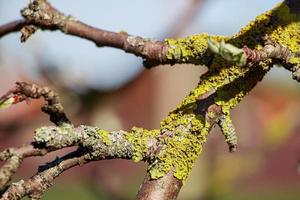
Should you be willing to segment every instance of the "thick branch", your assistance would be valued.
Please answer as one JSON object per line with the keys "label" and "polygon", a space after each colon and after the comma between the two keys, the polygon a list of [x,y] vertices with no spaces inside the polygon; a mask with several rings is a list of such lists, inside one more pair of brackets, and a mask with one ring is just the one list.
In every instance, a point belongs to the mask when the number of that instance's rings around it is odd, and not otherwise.
{"label": "thick branch", "polygon": [[146,176],[141,186],[137,195],[137,199],[140,200],[169,200],[175,200],[177,197],[180,190],[182,186],[182,181],[177,179],[173,175],[174,171],[171,171],[163,177],[159,179],[152,179],[148,176]]}
{"label": "thick branch", "polygon": [[[37,198],[51,185],[55,177],[67,169],[87,160],[94,160],[118,158],[131,159],[135,161],[147,161],[149,164],[147,176],[138,194],[138,199],[174,199],[177,195],[184,179],[186,179],[196,159],[200,153],[210,131],[217,122],[232,152],[236,149],[237,139],[229,111],[240,102],[266,74],[275,63],[285,63],[291,71],[300,73],[299,44],[299,15],[291,15],[299,12],[296,0],[288,0],[278,6],[271,11],[263,14],[233,37],[227,38],[215,35],[212,52],[207,51],[209,44],[207,34],[198,35],[176,40],[168,39],[164,42],[155,41],[131,36],[124,32],[116,33],[94,28],[63,14],[54,8],[45,0],[34,0],[28,7],[22,10],[22,14],[27,23],[23,32],[24,41],[38,28],[49,30],[60,30],[67,34],[78,36],[93,41],[99,46],[111,46],[142,57],[150,64],[165,63],[178,63],[187,62],[208,65],[208,71],[201,79],[198,85],[166,119],[162,120],[160,130],[147,130],[140,128],[133,128],[130,132],[122,131],[107,132],[96,127],[82,126],[75,128],[68,123],[57,123],[60,127],[43,127],[36,130],[35,137],[35,143],[48,150],[60,149],[69,146],[78,146],[87,154],[78,156],[79,160],[72,156],[45,166],[45,170],[27,181],[12,185],[5,194],[7,198],[19,198],[23,195],[28,195]],[[7,157],[4,152],[2,157],[8,161],[4,166],[3,171],[12,174],[20,162],[17,153]],[[33,87],[28,87],[28,95],[24,96],[34,98],[38,95],[45,97],[51,107],[56,98],[48,101],[51,93],[37,90]],[[19,100],[25,92],[19,93],[9,93],[0,104],[4,107]],[[5,26],[0,29],[6,33],[17,30],[17,25]],[[265,36],[270,38],[271,44],[265,44]],[[50,108],[56,113],[58,109]],[[17,94],[16,98],[10,94]],[[286,34],[290,36],[287,40]],[[219,54],[214,56],[213,52]],[[47,182],[42,182],[44,178]],[[170,187],[173,183],[175,187]]]}
{"label": "thick branch", "polygon": [[[64,124],[66,125],[59,127],[43,127],[36,130],[35,134],[35,146],[31,145],[25,146],[18,149],[12,149],[6,150],[0,154],[0,158],[7,161],[0,170],[0,174],[4,174],[0,181],[4,181],[2,190],[11,177],[16,171],[20,164],[23,158],[33,156],[43,155],[49,151],[60,149],[71,146],[79,146],[80,148],[76,153],[72,153],[44,166],[40,167],[40,172],[27,181],[21,181],[17,183],[13,183],[6,191],[3,195],[1,200],[6,199],[19,199],[25,196],[29,196],[32,198],[40,197],[53,183],[54,179],[64,171],[77,165],[81,165],[94,160],[98,160],[119,158],[126,159],[132,159],[136,156],[142,160],[148,160],[153,157],[153,155],[156,150],[155,141],[153,138],[149,138],[149,141],[145,141],[147,146],[138,145],[138,147],[143,148],[145,151],[140,151],[130,138],[139,138],[142,132],[134,131],[130,132],[120,131],[107,132],[96,127],[82,126],[75,128],[71,125]],[[12,162],[17,158],[21,160],[18,163]],[[36,149],[36,145],[40,149]]]}

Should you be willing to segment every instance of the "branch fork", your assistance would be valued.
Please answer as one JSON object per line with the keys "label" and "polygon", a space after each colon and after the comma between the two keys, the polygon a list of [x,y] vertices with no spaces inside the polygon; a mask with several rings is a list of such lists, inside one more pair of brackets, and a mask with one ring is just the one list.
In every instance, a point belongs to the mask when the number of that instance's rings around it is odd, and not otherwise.
{"label": "branch fork", "polygon": [[[296,0],[287,0],[270,11],[261,15],[239,33],[231,37],[213,36],[206,34],[200,34],[179,39],[167,39],[163,41],[158,41],[130,35],[125,32],[113,32],[100,29],[90,26],[62,13],[53,7],[45,0],[33,0],[28,6],[21,11],[24,20],[17,20],[0,27],[0,37],[12,32],[22,31],[21,41],[26,41],[37,29],[48,30],[59,30],[68,35],[73,35],[93,42],[100,47],[104,46],[118,48],[142,58],[148,68],[161,64],[189,63],[207,66],[208,70],[201,78],[196,88],[162,121],[159,129],[149,130],[134,127],[129,131],[116,131],[108,132],[97,127],[85,126],[75,127],[67,117],[57,94],[47,87],[43,87],[33,84],[18,82],[14,88],[0,98],[0,108],[5,108],[28,99],[44,98],[46,104],[42,107],[42,111],[49,115],[55,126],[41,127],[35,130],[34,141],[19,148],[9,148],[0,153],[0,160],[7,162],[0,168],[0,188],[2,195],[0,200],[18,200],[25,196],[35,199],[39,199],[61,173],[73,167],[97,160],[120,158],[133,160],[135,162],[145,161],[149,163],[148,172],[136,198],[141,199],[175,199],[180,189],[188,175],[195,161],[199,155],[210,131],[215,124],[219,125],[231,152],[235,151],[237,147],[237,138],[230,114],[230,110],[236,106],[263,78],[274,64],[281,64],[287,69],[293,72],[293,78],[299,81],[300,74],[299,41],[300,36],[299,29],[300,10],[296,8]],[[25,158],[35,156],[42,156],[50,152],[70,146],[76,146],[77,150],[40,167],[38,173],[27,180],[21,180],[15,183],[9,182]],[[281,15],[288,12],[288,16]],[[290,36],[287,41],[286,35]]]}

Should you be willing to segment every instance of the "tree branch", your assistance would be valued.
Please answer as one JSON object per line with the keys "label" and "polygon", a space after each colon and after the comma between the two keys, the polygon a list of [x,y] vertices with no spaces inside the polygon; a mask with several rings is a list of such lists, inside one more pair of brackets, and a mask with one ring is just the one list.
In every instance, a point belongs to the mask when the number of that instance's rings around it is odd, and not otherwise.
{"label": "tree branch", "polygon": [[[99,46],[109,46],[122,49],[145,59],[147,64],[168,63],[184,63],[205,64],[209,69],[202,77],[196,88],[161,122],[160,129],[149,130],[134,127],[129,131],[118,131],[108,132],[96,127],[84,126],[74,127],[65,115],[56,95],[48,89],[28,84],[20,84],[0,99],[0,107],[6,107],[25,99],[45,97],[49,109],[44,109],[50,116],[51,120],[58,126],[43,127],[36,129],[33,146],[27,146],[27,150],[18,149],[5,151],[0,154],[0,159],[8,161],[0,170],[0,176],[6,176],[2,184],[3,189],[20,164],[24,157],[37,155],[71,146],[78,146],[80,151],[59,159],[40,168],[40,172],[27,181],[23,181],[10,185],[2,197],[6,199],[19,199],[25,195],[35,198],[40,198],[44,191],[53,184],[53,180],[64,171],[74,166],[95,160],[121,158],[126,159],[131,159],[136,162],[145,161],[149,163],[147,176],[138,194],[138,199],[175,199],[182,185],[182,181],[186,179],[195,161],[199,155],[210,131],[215,124],[219,125],[231,152],[235,151],[237,147],[237,138],[230,114],[230,110],[236,106],[256,85],[265,76],[275,63],[281,63],[288,69],[300,75],[299,40],[300,36],[299,27],[300,16],[296,0],[287,0],[273,9],[261,15],[238,33],[232,37],[210,36],[206,34],[197,35],[175,40],[167,39],[163,42],[155,41],[131,36],[126,33],[115,33],[94,28],[63,14],[54,8],[46,0],[34,0],[28,7],[22,10],[22,14],[27,23],[22,32],[24,41],[39,28],[47,30],[57,30],[93,41]],[[0,27],[1,32],[5,34],[20,28],[18,23]]]}
{"label": "tree branch", "polygon": [[80,150],[68,154],[61,158],[54,166],[44,170],[44,171],[37,173],[36,175],[25,181],[21,180],[18,182],[11,185],[2,196],[1,200],[18,200],[26,196],[27,196],[33,199],[40,199],[46,190],[53,185],[54,179],[58,177],[62,173],[66,170],[79,165],[82,165],[90,161],[87,154],[85,154]]}
{"label": "tree branch", "polygon": [[[194,39],[189,37],[177,44],[182,44],[182,47],[178,47],[170,40],[160,41],[130,35],[125,32],[112,32],[90,26],[73,18],[73,17],[65,15],[53,7],[45,0],[35,0],[20,12],[25,19],[25,22],[18,24],[17,28],[11,29],[5,25],[0,27],[3,33],[1,36],[21,29],[22,34],[21,41],[24,42],[35,32],[37,28],[54,31],[55,30],[59,30],[67,34],[83,38],[93,42],[100,47],[104,46],[108,47],[112,47],[124,50],[125,52],[130,53],[143,58],[145,67],[150,68],[160,64],[191,63],[204,64],[207,62],[199,62],[199,57],[204,56],[207,61],[206,49],[199,48],[192,45]],[[185,49],[191,52],[187,55],[184,53]],[[196,55],[198,61],[195,60]]]}
{"label": "tree branch", "polygon": [[[30,179],[26,181],[21,181],[17,183],[14,183],[6,189],[1,199],[20,199],[25,196],[29,196],[32,198],[37,198],[37,196],[41,196],[46,189],[51,186],[55,178],[64,171],[75,166],[84,164],[94,160],[112,159],[116,158],[131,159],[135,157],[146,161],[152,158],[157,150],[155,146],[154,138],[149,138],[149,141],[146,141],[147,146],[136,146],[129,138],[138,138],[142,132],[133,131],[129,132],[121,131],[107,132],[96,127],[81,126],[77,128],[66,124],[63,126],[43,127],[36,130],[34,140],[34,145],[29,145],[16,149],[12,149],[6,150],[0,154],[0,158],[7,161],[0,170],[2,190],[13,174],[14,174],[24,158],[32,156],[38,156],[46,154],[47,152],[71,146],[78,146],[79,150],[63,157],[51,163],[48,163],[44,166],[40,167],[40,171]],[[21,160],[16,164],[12,160],[17,159]],[[140,152],[138,147],[143,147],[144,151]]]}
{"label": "tree branch", "polygon": [[175,200],[177,197],[180,190],[182,186],[182,181],[178,180],[177,178],[173,176],[173,170],[167,174],[163,177],[159,179],[152,179],[148,176],[146,176],[141,186],[137,195],[137,199],[140,200],[149,200],[154,199],[161,200],[159,199],[166,200]]}
{"label": "tree branch", "polygon": [[0,153],[0,161],[6,161],[6,162],[0,169],[0,191],[3,191],[9,182],[10,180],[11,182],[12,177],[16,172],[22,163],[23,159],[28,157],[37,156],[42,156],[49,152],[47,149],[35,147],[34,143],[30,143],[32,144],[24,145],[23,147],[17,148],[13,148],[7,149],[1,152]]}
{"label": "tree branch", "polygon": [[69,120],[64,112],[64,110],[59,98],[57,94],[47,87],[42,87],[34,84],[30,84],[23,82],[17,82],[15,87],[9,91],[4,95],[0,97],[0,108],[3,107],[8,107],[12,105],[23,101],[28,99],[29,98],[36,99],[43,98],[48,102],[42,107],[42,111],[50,115],[50,121],[59,126],[65,123],[70,124],[71,124],[70,120]]}
{"label": "tree branch", "polygon": [[0,27],[0,38],[10,33],[20,31],[23,27],[27,25],[29,23],[26,20],[22,19],[18,20],[16,20],[1,26]]}
{"label": "tree branch", "polygon": [[[34,0],[28,7],[23,9],[21,13],[28,23],[45,30],[60,30],[66,34],[67,34],[83,38],[94,42],[97,46],[101,47],[103,46],[112,47],[124,50],[125,52],[130,53],[143,58],[147,60],[147,63],[162,63],[166,61],[167,45],[166,43],[159,41],[132,36],[124,32],[119,32],[119,33],[108,31],[90,26],[84,23],[77,20],[70,16],[66,16],[50,5],[51,4],[44,0]],[[25,37],[28,38],[29,36]]]}

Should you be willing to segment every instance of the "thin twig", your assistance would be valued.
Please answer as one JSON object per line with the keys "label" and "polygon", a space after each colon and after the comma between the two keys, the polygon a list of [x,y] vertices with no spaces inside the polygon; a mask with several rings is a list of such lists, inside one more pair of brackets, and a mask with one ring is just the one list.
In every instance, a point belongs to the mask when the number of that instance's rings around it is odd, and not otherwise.
{"label": "thin twig", "polygon": [[0,191],[4,190],[4,189],[12,178],[12,177],[16,172],[22,163],[23,159],[28,157],[45,155],[45,154],[50,151],[44,148],[39,148],[35,147],[38,146],[33,144],[35,143],[30,143],[32,144],[25,145],[19,148],[10,148],[0,152],[0,161],[6,161],[6,162],[0,169]]}
{"label": "thin twig", "polygon": [[62,173],[66,170],[79,165],[82,165],[90,161],[88,154],[84,154],[81,150],[76,150],[78,151],[72,152],[61,158],[59,163],[50,168],[38,173],[26,181],[22,180],[18,182],[11,185],[2,196],[1,200],[18,200],[26,196],[28,196],[33,199],[40,199],[46,190],[53,185],[55,179]]}
{"label": "thin twig", "polygon": [[5,24],[1,26],[0,27],[0,38],[10,33],[20,31],[24,26],[28,24],[28,22],[26,20],[22,19],[18,20],[16,20],[9,23]]}
{"label": "thin twig", "polygon": [[67,117],[65,113],[62,105],[60,102],[58,95],[53,91],[47,87],[42,87],[35,84],[30,84],[23,82],[17,82],[15,87],[7,92],[6,94],[1,97],[0,98],[0,104],[6,101],[13,96],[13,98],[14,102],[11,103],[15,104],[21,102],[28,99],[28,98],[37,99],[38,99],[42,97],[48,102],[42,107],[42,111],[50,115],[50,121],[59,126],[65,123],[69,124],[71,123],[69,119]]}

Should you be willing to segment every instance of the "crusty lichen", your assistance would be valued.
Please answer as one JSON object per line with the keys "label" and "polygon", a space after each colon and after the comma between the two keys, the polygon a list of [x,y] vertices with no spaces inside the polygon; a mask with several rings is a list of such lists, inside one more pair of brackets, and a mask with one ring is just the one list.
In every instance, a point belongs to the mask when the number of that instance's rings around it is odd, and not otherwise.
{"label": "crusty lichen", "polygon": [[35,136],[34,138],[35,142],[44,144],[48,147],[52,148],[53,147],[57,148],[61,148],[72,145],[73,144],[77,141],[79,137],[78,133],[74,131],[74,126],[69,124],[64,124],[61,126],[49,126],[41,127],[35,130]]}
{"label": "crusty lichen", "polygon": [[[198,87],[193,90],[174,111],[170,113],[168,117],[161,122],[161,133],[172,132],[173,134],[163,138],[165,146],[157,156],[157,160],[149,166],[149,171],[152,178],[158,178],[169,172],[172,169],[174,169],[174,176],[181,180],[185,180],[187,177],[192,167],[195,160],[201,152],[202,146],[206,141],[210,130],[213,124],[202,116],[195,113],[197,97],[213,89],[217,89],[217,96],[215,99],[215,103],[221,106],[224,114],[229,117],[229,110],[238,104],[238,103],[254,86],[265,74],[269,70],[267,63],[261,63],[256,70],[249,72],[245,69],[235,66],[213,70],[206,74],[199,84]],[[206,117],[215,118],[214,114],[208,113]],[[228,127],[232,124],[224,124],[224,127]],[[231,119],[224,122],[231,123]],[[232,141],[237,139],[232,137]]]}
{"label": "crusty lichen", "polygon": [[27,20],[32,23],[41,25],[41,27],[47,27],[51,29],[52,28],[57,28],[64,32],[66,32],[66,24],[68,21],[75,20],[72,16],[67,16],[58,11],[50,6],[50,3],[44,0],[34,0],[33,2],[29,3],[29,5],[23,9],[21,11],[22,16]]}
{"label": "crusty lichen", "polygon": [[[207,51],[208,47],[207,38],[208,40],[209,35],[205,33],[203,34],[198,34],[186,37],[187,38],[173,39],[169,38],[165,40],[169,47],[167,52],[166,55],[166,59],[169,60],[173,61],[175,63],[181,63],[188,62],[198,64],[206,65],[210,62],[211,56],[211,54]],[[226,37],[220,36],[209,36],[214,38],[215,40],[220,41]]]}
{"label": "crusty lichen", "polygon": [[292,65],[292,69],[291,69],[293,73],[292,75],[293,79],[299,82],[300,82],[300,54],[297,58],[296,56],[290,58],[288,62],[288,64]]}
{"label": "crusty lichen", "polygon": [[298,66],[300,69],[300,57],[292,57],[289,59],[289,63],[295,66]]}
{"label": "crusty lichen", "polygon": [[108,131],[104,130],[100,129],[102,130],[98,130],[98,134],[101,136],[102,140],[105,145],[111,145],[112,143],[112,142],[109,137],[110,133]]}
{"label": "crusty lichen", "polygon": [[[292,13],[286,3],[282,3],[277,5],[274,9],[263,14],[258,16],[255,21],[251,22],[249,25],[242,29],[240,33],[233,37],[232,43],[236,45],[241,45],[245,44],[250,47],[259,49],[262,45],[261,43],[262,39],[265,35],[269,39],[279,44],[284,47],[287,47],[291,53],[298,55],[288,60],[288,63],[293,65],[299,68],[300,66],[299,56],[300,48],[300,14]],[[235,40],[235,38],[241,38],[241,40]]]}
{"label": "crusty lichen", "polygon": [[[231,145],[235,145],[237,138],[232,133],[233,126],[229,111],[236,106],[265,75],[272,66],[273,62],[270,58],[257,64],[256,63],[255,68],[240,67],[227,62],[216,54],[208,67],[208,72],[204,75],[196,88],[190,92],[190,93],[175,110],[168,115],[168,117],[161,122],[161,133],[163,136],[167,132],[172,132],[171,136],[163,138],[164,147],[158,155],[156,161],[150,164],[149,172],[152,178],[158,178],[169,172],[170,170],[174,170],[174,176],[183,181],[188,175],[197,156],[201,153],[202,147],[206,140],[209,132],[213,124],[202,116],[195,113],[197,98],[206,93],[215,90],[217,94],[215,98],[214,103],[222,108],[221,111],[225,117],[222,125],[226,140]],[[299,25],[298,19],[289,25],[279,26],[274,18],[280,18],[282,14],[281,10],[285,10],[287,5],[281,4],[272,11],[269,11],[259,16],[252,22],[238,33],[230,38],[215,38],[219,41],[223,39],[227,42],[240,47],[244,45],[256,49],[261,49],[264,44],[264,39],[267,34],[271,40],[285,46],[291,45],[290,50],[294,52],[299,50],[299,32],[295,32]],[[174,59],[183,61],[204,58],[203,55],[207,53],[207,34],[202,34],[178,40],[166,40],[170,46],[167,57],[170,59]],[[287,41],[285,34],[291,32],[291,41]],[[207,117],[216,117],[211,113],[207,113]],[[295,57],[291,62],[299,62]]]}
{"label": "crusty lichen", "polygon": [[190,36],[186,38],[178,39],[166,39],[167,44],[168,42],[169,47],[167,55],[167,58],[171,60],[174,59],[178,60],[180,59],[183,61],[189,60],[190,58],[197,59],[197,57],[201,56],[205,51],[206,53],[207,46],[208,48],[207,41],[208,35],[206,34],[198,34],[196,35]]}
{"label": "crusty lichen", "polygon": [[296,53],[300,51],[300,14],[297,15],[292,13],[289,8],[284,2],[283,4],[278,5],[278,7],[274,9],[273,15],[277,16],[277,21],[272,25],[276,27],[271,30],[270,31],[270,35],[269,33],[270,38],[283,46],[288,47],[291,52]]}
{"label": "crusty lichen", "polygon": [[165,137],[163,141],[165,145],[158,155],[157,154],[156,159],[149,167],[149,171],[151,178],[156,179],[164,175],[174,168],[174,176],[179,179],[182,180],[186,179],[188,174],[192,167],[195,160],[201,152],[202,148],[202,140],[200,135],[194,134],[190,132],[178,133],[178,132],[170,137]]}
{"label": "crusty lichen", "polygon": [[134,162],[138,162],[144,159],[145,157],[145,155],[149,153],[149,149],[153,143],[154,138],[159,134],[159,130],[155,129],[153,130],[149,130],[141,128],[133,127],[130,132],[125,133],[125,138],[134,146],[134,150],[133,154],[132,159]]}
{"label": "crusty lichen", "polygon": [[[254,65],[253,67],[240,67],[226,61],[222,57],[209,52],[207,42],[208,34],[200,34],[181,39],[167,39],[166,42],[169,46],[166,56],[166,59],[176,62],[189,62],[208,65],[208,72],[201,79],[197,87],[179,104],[177,108],[173,111],[161,122],[160,129],[150,130],[135,127],[130,131],[123,133],[127,141],[133,145],[133,152],[132,159],[137,162],[145,159],[146,155],[150,153],[155,154],[149,161],[149,173],[152,179],[156,179],[163,176],[173,170],[176,178],[184,181],[187,177],[196,159],[201,152],[210,130],[215,122],[212,119],[216,118],[216,113],[209,111],[204,116],[196,112],[197,108],[197,98],[209,92],[214,91],[215,95],[213,103],[221,108],[221,114],[225,117],[222,126],[227,142],[231,144],[235,144],[237,139],[232,133],[233,124],[230,115],[230,110],[236,106],[266,74],[272,66],[273,61],[269,59]],[[300,35],[299,15],[291,14],[288,7],[283,3],[272,10],[265,13],[259,16],[237,34],[231,37],[212,36],[214,40],[219,41],[223,40],[240,48],[244,45],[254,49],[259,49],[263,48],[265,36],[275,42],[281,45],[289,48],[292,53],[297,53],[300,49],[299,45]],[[102,130],[97,130],[105,145],[110,145],[112,141],[110,139],[108,133]],[[289,62],[298,66],[300,62],[298,57],[291,57]],[[156,144],[154,153],[150,150],[155,142]]]}
{"label": "crusty lichen", "polygon": [[230,114],[231,113],[226,113],[228,114],[224,114],[219,118],[219,122],[218,123],[225,138],[225,140],[227,143],[229,147],[229,151],[232,152],[233,152],[236,150],[237,146],[237,136],[235,130],[235,128],[232,122],[232,120]]}

